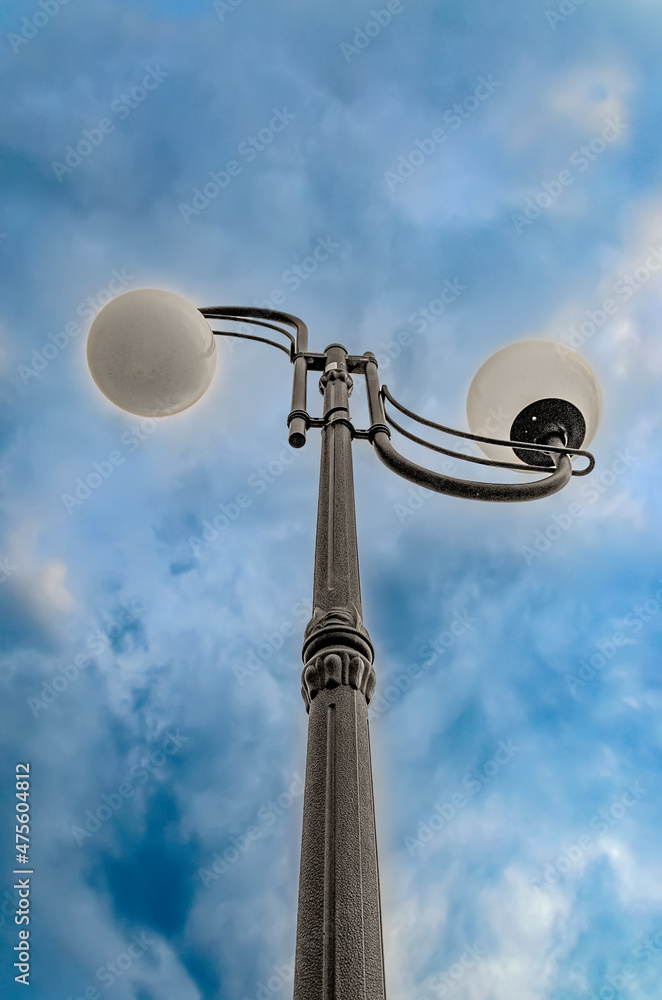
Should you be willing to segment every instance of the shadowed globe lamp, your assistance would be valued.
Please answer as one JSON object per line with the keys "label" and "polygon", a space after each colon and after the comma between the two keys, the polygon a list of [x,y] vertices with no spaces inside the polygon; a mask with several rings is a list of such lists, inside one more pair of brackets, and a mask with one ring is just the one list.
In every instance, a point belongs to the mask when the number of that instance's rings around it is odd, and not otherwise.
{"label": "shadowed globe lamp", "polygon": [[214,336],[208,322],[194,305],[172,292],[152,289],[142,289],[126,293],[109,302],[97,316],[90,331],[87,349],[88,364],[94,381],[106,397],[118,406],[131,413],[149,417],[164,417],[187,409],[201,397],[210,385],[216,366],[216,350]]}
{"label": "shadowed globe lamp", "polygon": [[[469,389],[467,404],[467,415],[470,428],[474,434],[506,441],[543,442],[557,432],[568,447],[576,449],[585,448],[594,436],[601,416],[601,395],[599,385],[593,371],[578,354],[562,345],[544,340],[526,340],[505,347],[490,357],[477,372]],[[543,453],[514,447],[510,452],[519,463],[550,464],[551,458]],[[503,458],[504,446],[481,443],[480,447],[489,458]]]}

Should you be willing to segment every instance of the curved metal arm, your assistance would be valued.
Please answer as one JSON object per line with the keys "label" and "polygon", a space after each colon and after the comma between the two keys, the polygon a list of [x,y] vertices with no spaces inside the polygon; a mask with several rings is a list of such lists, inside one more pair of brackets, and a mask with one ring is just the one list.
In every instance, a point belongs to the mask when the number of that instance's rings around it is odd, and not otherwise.
{"label": "curved metal arm", "polygon": [[[497,468],[511,469],[520,472],[533,472],[549,470],[549,465],[513,463],[469,455],[436,445],[422,439],[403,428],[383,408],[386,421],[405,437],[433,451],[469,462]],[[419,423],[445,433],[480,443],[485,443],[503,447],[516,447],[521,450],[538,452],[542,450],[539,443],[497,439],[457,430],[430,420],[412,412],[393,398],[385,384],[380,391],[381,397],[387,399],[403,413]],[[585,468],[571,471],[573,476],[584,476],[590,473],[596,464],[592,454],[585,450],[569,447],[562,440],[559,447],[546,443],[547,454],[551,453],[584,457],[589,461]]]}
{"label": "curved metal arm", "polygon": [[[286,354],[291,361],[292,350],[277,342],[268,338],[258,336],[239,333],[239,332],[223,330],[211,330],[215,336],[228,336],[236,338],[249,340],[268,344],[280,350]],[[247,322],[245,319],[243,322]],[[284,333],[287,331],[281,331]]]}
{"label": "curved metal arm", "polygon": [[[557,466],[550,475],[532,482],[508,484],[485,483],[460,480],[422,467],[401,455],[391,444],[389,430],[385,423],[384,409],[379,385],[377,361],[369,352],[365,352],[368,359],[366,366],[366,382],[370,415],[372,427],[369,436],[377,455],[384,464],[403,478],[434,491],[461,498],[497,502],[527,501],[546,497],[562,489],[570,480],[572,473],[571,461],[567,454],[548,453]],[[553,437],[547,442],[552,449],[565,447],[560,437]],[[539,450],[544,450],[544,445],[538,445]]]}
{"label": "curved metal arm", "polygon": [[[283,312],[257,307],[227,307],[200,307],[199,310],[207,319],[218,318],[248,322],[278,330],[280,329],[268,321],[284,323],[295,328],[296,332],[296,340],[294,344],[294,356],[307,352],[308,348],[308,330],[304,321],[297,317]],[[291,335],[284,331],[279,330],[291,339]]]}
{"label": "curved metal arm", "polygon": [[[202,307],[198,310],[208,319],[225,319],[248,323],[273,329],[285,335],[292,342],[289,350],[275,341],[253,335],[234,333],[227,331],[217,331],[223,334],[267,343],[286,351],[294,365],[294,371],[291,412],[288,420],[289,442],[292,447],[299,448],[305,444],[308,421],[306,415],[307,387],[307,376],[308,366],[305,355],[308,350],[308,329],[303,320],[291,314],[259,307]],[[295,328],[296,339],[287,331],[274,324],[284,323]]]}
{"label": "curved metal arm", "polygon": [[[378,456],[384,464],[403,478],[429,489],[452,496],[475,500],[508,502],[533,500],[548,496],[562,489],[570,480],[572,472],[570,460],[567,455],[562,455],[555,470],[548,476],[542,479],[526,483],[500,484],[474,482],[457,479],[421,467],[398,453],[391,443],[387,433],[380,428],[372,437],[372,443]],[[554,438],[549,443],[553,445],[562,444],[561,438]]]}

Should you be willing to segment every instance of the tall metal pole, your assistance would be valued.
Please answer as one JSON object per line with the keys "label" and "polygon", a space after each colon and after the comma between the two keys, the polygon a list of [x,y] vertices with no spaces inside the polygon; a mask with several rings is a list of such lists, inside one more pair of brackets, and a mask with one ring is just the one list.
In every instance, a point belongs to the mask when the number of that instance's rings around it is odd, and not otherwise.
{"label": "tall metal pole", "polygon": [[302,693],[309,715],[294,992],[294,1000],[385,1000],[381,913],[368,716],[368,704],[375,688],[374,649],[362,620],[351,449],[352,439],[348,402],[353,383],[346,366],[347,350],[338,344],[326,348],[326,368],[320,381],[326,423],[322,431],[322,442],[312,618],[306,630],[303,651]]}

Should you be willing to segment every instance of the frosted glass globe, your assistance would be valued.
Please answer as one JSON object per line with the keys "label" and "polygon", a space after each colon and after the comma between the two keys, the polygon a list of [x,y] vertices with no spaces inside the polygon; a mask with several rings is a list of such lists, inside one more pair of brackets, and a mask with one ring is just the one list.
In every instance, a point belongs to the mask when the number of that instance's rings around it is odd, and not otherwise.
{"label": "frosted glass globe", "polygon": [[198,400],[209,386],[216,367],[215,339],[208,322],[192,303],[171,292],[151,289],[141,289],[126,293],[114,299],[103,308],[92,324],[87,345],[88,364],[94,381],[107,398],[126,411],[142,416],[162,417],[184,410]]}
{"label": "frosted glass globe", "polygon": [[[536,427],[556,418],[569,432],[568,447],[587,447],[593,437],[600,419],[602,403],[599,385],[593,371],[578,354],[562,345],[542,340],[526,340],[505,347],[487,360],[478,371],[469,389],[467,404],[467,416],[471,433],[504,440],[536,441]],[[481,443],[480,448],[491,459],[520,462],[526,453],[522,448],[518,456],[511,449]]]}

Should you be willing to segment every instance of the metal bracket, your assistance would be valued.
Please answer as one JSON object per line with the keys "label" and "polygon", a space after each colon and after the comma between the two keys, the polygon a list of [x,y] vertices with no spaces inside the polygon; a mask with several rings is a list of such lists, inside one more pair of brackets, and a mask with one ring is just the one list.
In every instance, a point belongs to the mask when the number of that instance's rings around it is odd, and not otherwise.
{"label": "metal bracket", "polygon": [[[528,441],[491,439],[446,427],[415,414],[393,399],[386,386],[379,386],[377,357],[369,350],[360,356],[344,354],[342,369],[338,361],[328,362],[328,354],[308,352],[308,327],[299,319],[289,314],[260,308],[240,307],[208,307],[199,310],[208,319],[223,319],[266,327],[285,335],[290,342],[290,349],[270,339],[227,331],[213,331],[221,334],[265,342],[279,348],[289,355],[294,367],[292,408],[287,420],[290,446],[300,449],[305,443],[307,430],[341,422],[347,425],[354,439],[370,441],[383,463],[404,478],[441,493],[481,500],[528,500],[550,495],[563,487],[571,477],[590,474],[595,464],[595,458],[588,451],[569,447],[565,432],[553,433],[534,444]],[[418,466],[397,452],[390,443],[391,434],[388,423],[410,440],[436,452],[482,465],[511,469],[521,472],[534,472],[546,467],[535,464],[525,464],[525,460],[548,459],[546,469],[552,473],[543,479],[523,484],[499,484],[459,480]],[[366,429],[354,428],[347,407],[329,411],[324,418],[314,418],[306,411],[308,371],[317,371],[330,378],[336,378],[342,370],[349,376],[356,373],[365,376],[371,426]],[[407,416],[428,427],[468,440],[520,449],[522,465],[485,459],[453,451],[424,440],[399,426],[384,409],[385,398]],[[569,457],[580,455],[588,460],[586,468],[578,470],[572,468]],[[295,328],[296,336],[282,328],[280,323]]]}

